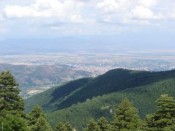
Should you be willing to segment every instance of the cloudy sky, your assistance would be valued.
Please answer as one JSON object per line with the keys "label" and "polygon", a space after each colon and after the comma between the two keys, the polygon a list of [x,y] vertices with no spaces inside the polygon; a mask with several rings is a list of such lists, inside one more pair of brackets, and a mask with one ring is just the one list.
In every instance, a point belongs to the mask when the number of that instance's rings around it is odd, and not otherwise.
{"label": "cloudy sky", "polygon": [[112,35],[132,33],[143,33],[161,34],[169,36],[170,34],[175,36],[175,0],[0,0],[0,39],[12,38],[41,37],[50,37],[76,35]]}

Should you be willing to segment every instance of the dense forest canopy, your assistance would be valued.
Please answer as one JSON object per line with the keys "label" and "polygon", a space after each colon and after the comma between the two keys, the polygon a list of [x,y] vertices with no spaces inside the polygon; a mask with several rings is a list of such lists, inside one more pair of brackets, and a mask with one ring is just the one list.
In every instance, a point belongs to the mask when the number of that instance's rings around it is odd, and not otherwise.
{"label": "dense forest canopy", "polygon": [[[24,103],[23,99],[19,96],[20,91],[17,83],[15,79],[9,71],[4,71],[0,73],[0,112],[1,130],[6,131],[54,131],[73,131],[77,130],[94,131],[129,131],[133,130],[138,131],[175,131],[175,99],[167,94],[163,94],[158,97],[156,101],[156,109],[153,113],[148,114],[143,118],[140,117],[140,111],[136,108],[134,103],[127,98],[124,98],[120,103],[115,105],[117,105],[114,111],[113,111],[111,119],[102,116],[102,114],[100,118],[93,118],[93,116],[87,121],[85,126],[80,129],[70,123],[69,119],[66,121],[55,121],[55,126],[51,125],[48,121],[48,117],[43,111],[41,107],[37,105],[28,113],[24,113]],[[54,121],[56,117],[60,117],[59,115],[55,115]],[[82,119],[82,121],[84,116],[82,116],[79,114]]]}

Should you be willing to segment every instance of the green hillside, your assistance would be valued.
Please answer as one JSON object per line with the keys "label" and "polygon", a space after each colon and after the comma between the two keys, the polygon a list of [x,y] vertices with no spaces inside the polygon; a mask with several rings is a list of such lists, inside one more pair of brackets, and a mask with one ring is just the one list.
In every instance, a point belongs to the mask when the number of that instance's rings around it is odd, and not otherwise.
{"label": "green hillside", "polygon": [[70,122],[71,124],[79,129],[81,129],[90,118],[98,118],[104,116],[110,119],[114,111],[117,104],[120,103],[123,98],[128,97],[134,104],[139,110],[139,112],[142,117],[149,113],[153,112],[155,108],[155,101],[160,94],[164,94],[166,93],[172,95],[170,96],[175,96],[175,92],[174,88],[175,82],[175,70],[170,71],[158,72],[135,71],[131,70],[120,69],[116,69],[108,72],[98,77],[94,78],[86,78],[74,81],[71,82],[59,87],[56,87],[47,91],[30,98],[26,102],[26,109],[29,110],[33,105],[37,104],[41,105],[48,114],[48,118],[51,124],[55,127],[56,121],[63,121],[65,120]]}
{"label": "green hillside", "polygon": [[36,95],[32,97],[27,99],[26,102],[26,110],[29,111],[31,110],[33,106],[37,104],[42,106],[45,110],[46,111],[51,111],[56,110],[58,105],[64,101],[70,95],[81,88],[83,85],[87,84],[90,80],[90,78],[83,78],[78,80],[72,81],[66,84],[59,87],[54,87],[42,93]]}
{"label": "green hillside", "polygon": [[160,82],[157,82],[149,85],[141,86],[136,88],[130,89],[128,89],[114,93],[108,94],[109,95],[98,96],[92,99],[88,99],[84,102],[83,103],[79,103],[68,108],[56,111],[48,114],[50,123],[54,126],[56,125],[55,121],[69,121],[71,124],[80,129],[82,129],[82,126],[86,126],[85,125],[89,119],[94,118],[98,118],[102,116],[106,116],[110,120],[112,116],[118,103],[120,103],[125,97],[129,98],[138,109],[141,117],[143,118],[146,114],[151,113],[154,111],[155,107],[155,101],[160,95],[161,94],[170,94],[170,95],[175,97],[175,91],[174,87],[175,83],[175,79],[168,79]]}

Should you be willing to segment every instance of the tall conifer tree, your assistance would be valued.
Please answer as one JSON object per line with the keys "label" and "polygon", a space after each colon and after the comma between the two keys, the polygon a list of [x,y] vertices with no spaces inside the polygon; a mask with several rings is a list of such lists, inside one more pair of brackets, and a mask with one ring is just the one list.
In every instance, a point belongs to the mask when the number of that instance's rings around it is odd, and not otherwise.
{"label": "tall conifer tree", "polygon": [[139,130],[140,126],[140,120],[138,115],[138,111],[137,110],[128,99],[124,99],[119,106],[116,111],[116,113],[114,117],[114,119],[112,123],[112,130],[117,131],[135,131]]}
{"label": "tall conifer tree", "polygon": [[158,131],[175,131],[175,100],[171,97],[166,94],[162,95],[158,98],[156,102],[157,104],[157,109],[155,113],[153,114],[147,115],[144,126],[144,130],[151,131],[153,130]]}
{"label": "tall conifer tree", "polygon": [[3,71],[0,75],[0,112],[5,111],[14,111],[12,112],[16,111],[19,112],[24,110],[24,104],[23,100],[19,95],[20,91],[18,87],[18,85],[15,79],[12,74],[8,71]]}
{"label": "tall conifer tree", "polygon": [[97,124],[98,123],[93,120],[91,120],[87,125],[87,129],[86,127],[85,131],[101,131],[100,126]]}
{"label": "tall conifer tree", "polygon": [[19,94],[20,92],[18,85],[15,79],[12,74],[8,71],[2,71],[4,72],[0,73],[0,117],[1,127],[3,131],[27,131],[27,125],[25,120],[24,117],[25,116],[23,112],[24,108],[24,104],[23,100],[20,96]]}
{"label": "tall conifer tree", "polygon": [[111,131],[111,127],[109,123],[108,122],[105,117],[101,117],[98,121],[97,123],[99,126],[101,131]]}
{"label": "tall conifer tree", "polygon": [[29,127],[31,131],[44,131],[42,130],[47,131],[52,131],[52,129],[48,122],[47,123],[46,117],[40,106],[36,105],[38,106],[35,106],[31,112],[30,112],[28,116],[29,122]]}

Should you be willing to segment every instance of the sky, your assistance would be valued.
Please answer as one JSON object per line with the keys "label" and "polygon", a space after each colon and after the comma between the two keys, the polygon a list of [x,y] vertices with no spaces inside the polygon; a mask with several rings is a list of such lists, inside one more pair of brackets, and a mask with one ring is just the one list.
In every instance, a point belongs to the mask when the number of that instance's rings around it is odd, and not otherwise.
{"label": "sky", "polygon": [[[173,45],[175,33],[175,0],[0,0],[0,40],[12,38],[16,38],[20,39],[27,38],[54,38],[62,36],[105,36],[115,36],[119,39],[127,39],[129,34],[134,35],[133,39],[143,39],[138,42],[144,42],[144,38],[146,39],[150,39],[154,36],[154,41],[157,41],[157,44],[166,44]],[[160,42],[164,40],[164,42]],[[164,43],[168,41],[168,43]]]}

